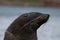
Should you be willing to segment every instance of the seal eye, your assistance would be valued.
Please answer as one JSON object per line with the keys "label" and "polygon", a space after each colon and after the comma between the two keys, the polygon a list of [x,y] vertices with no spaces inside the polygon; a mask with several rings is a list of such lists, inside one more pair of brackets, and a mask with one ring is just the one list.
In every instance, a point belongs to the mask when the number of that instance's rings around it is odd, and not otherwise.
{"label": "seal eye", "polygon": [[29,15],[24,15],[24,17],[27,17]]}
{"label": "seal eye", "polygon": [[26,13],[20,16],[21,17],[28,17],[28,13]]}

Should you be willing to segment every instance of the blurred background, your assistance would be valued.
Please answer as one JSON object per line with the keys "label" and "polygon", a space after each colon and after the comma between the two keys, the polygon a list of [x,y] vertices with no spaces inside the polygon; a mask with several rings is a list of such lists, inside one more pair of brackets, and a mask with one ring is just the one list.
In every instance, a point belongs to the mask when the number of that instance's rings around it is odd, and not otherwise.
{"label": "blurred background", "polygon": [[0,5],[16,5],[23,6],[21,5],[26,6],[60,6],[60,0],[0,0]]}
{"label": "blurred background", "polygon": [[46,14],[50,14],[50,17],[47,23],[43,24],[37,31],[37,34],[38,40],[60,40],[60,0],[0,0],[0,40],[3,40],[5,32],[9,25],[19,16],[24,13],[34,12],[38,12]]}

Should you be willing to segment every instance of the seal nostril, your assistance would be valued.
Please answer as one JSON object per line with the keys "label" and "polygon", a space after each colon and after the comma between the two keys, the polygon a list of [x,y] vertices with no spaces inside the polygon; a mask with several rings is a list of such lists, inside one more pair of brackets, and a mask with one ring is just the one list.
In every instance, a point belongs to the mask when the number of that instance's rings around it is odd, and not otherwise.
{"label": "seal nostril", "polygon": [[49,13],[47,18],[48,20],[50,16]]}
{"label": "seal nostril", "polygon": [[48,17],[50,16],[49,14]]}

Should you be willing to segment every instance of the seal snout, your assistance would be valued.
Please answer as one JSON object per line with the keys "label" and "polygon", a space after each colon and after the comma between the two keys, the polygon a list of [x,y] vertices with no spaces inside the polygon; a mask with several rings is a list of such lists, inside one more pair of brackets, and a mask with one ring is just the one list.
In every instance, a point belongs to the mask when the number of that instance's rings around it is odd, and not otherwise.
{"label": "seal snout", "polygon": [[49,18],[50,15],[48,14],[43,14],[39,16],[35,19],[35,22],[39,25],[41,25],[47,22]]}
{"label": "seal snout", "polygon": [[42,16],[45,18],[49,18],[50,15],[48,14],[43,14]]}
{"label": "seal snout", "polygon": [[48,20],[50,15],[48,14],[44,14],[42,20],[43,18],[43,23],[46,23]]}
{"label": "seal snout", "polygon": [[48,20],[50,15],[48,14],[44,14],[44,17],[43,18],[46,23],[47,21]]}

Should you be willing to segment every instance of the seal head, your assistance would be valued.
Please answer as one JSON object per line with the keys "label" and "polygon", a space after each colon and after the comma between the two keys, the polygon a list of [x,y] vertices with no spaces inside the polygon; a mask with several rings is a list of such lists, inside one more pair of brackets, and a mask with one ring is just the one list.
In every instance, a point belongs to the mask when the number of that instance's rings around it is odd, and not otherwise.
{"label": "seal head", "polygon": [[37,33],[36,31],[43,23],[44,25],[45,21],[46,23],[49,18],[49,14],[44,14],[36,12],[32,12],[30,13],[26,13],[20,16],[12,23],[11,24],[8,28],[5,33],[4,40],[37,40]]}

